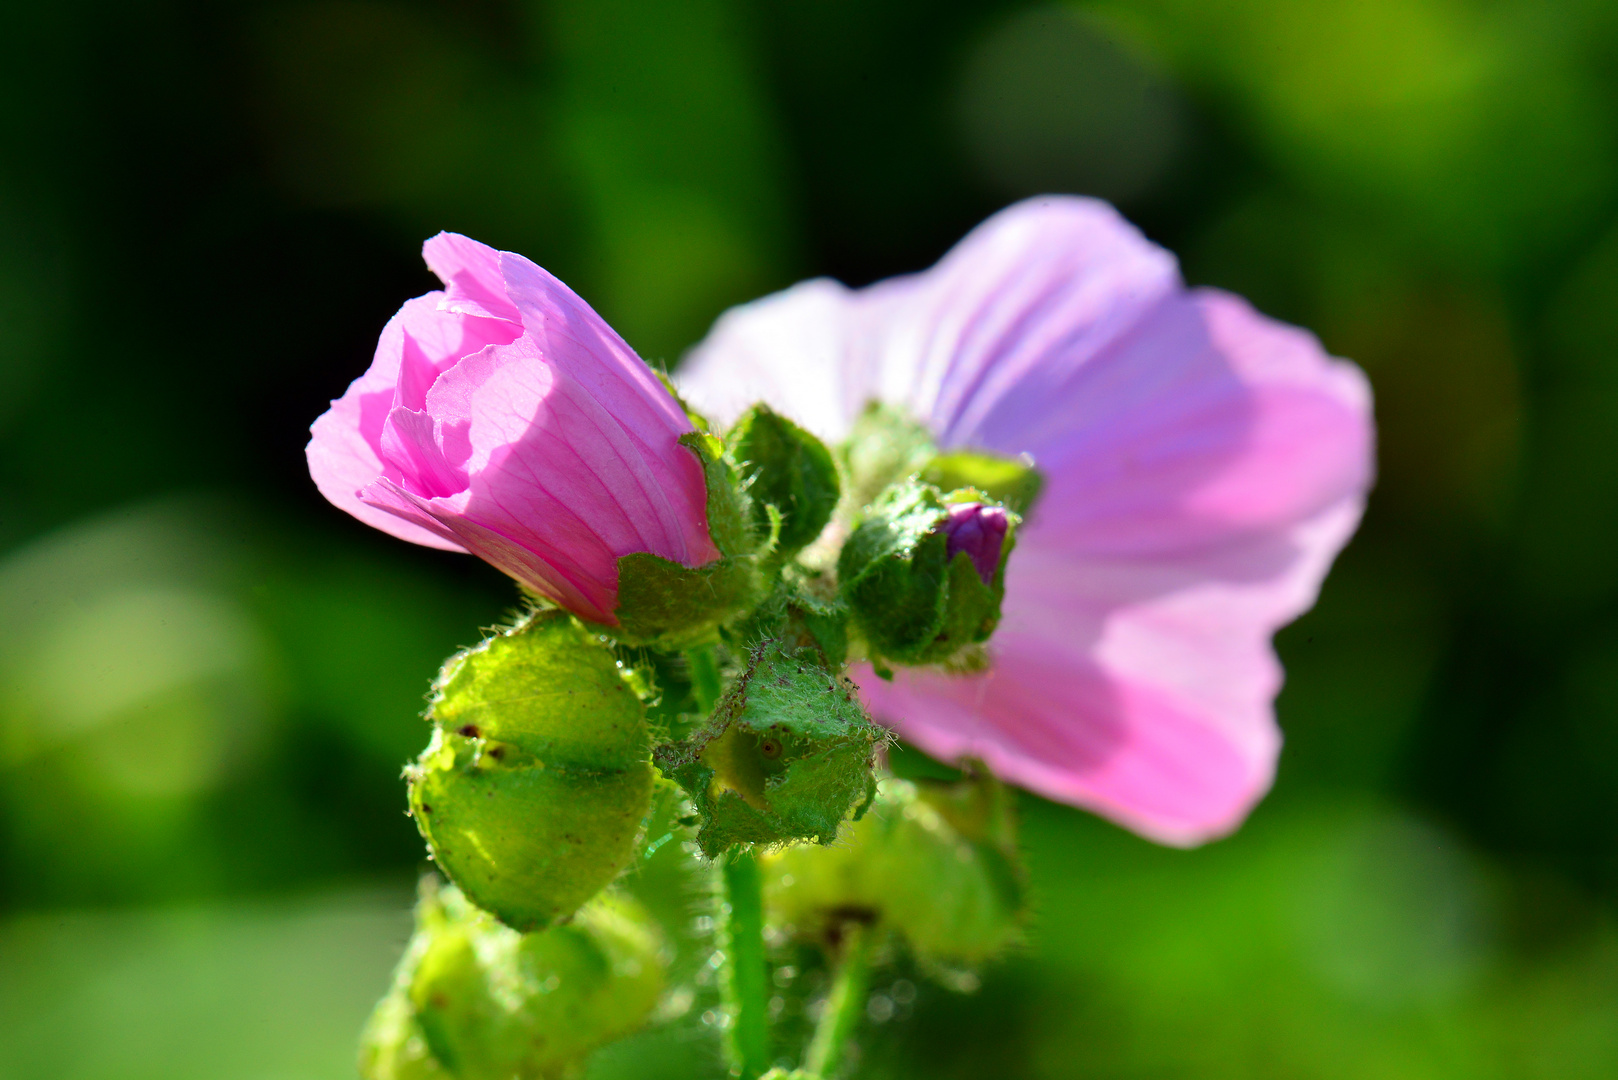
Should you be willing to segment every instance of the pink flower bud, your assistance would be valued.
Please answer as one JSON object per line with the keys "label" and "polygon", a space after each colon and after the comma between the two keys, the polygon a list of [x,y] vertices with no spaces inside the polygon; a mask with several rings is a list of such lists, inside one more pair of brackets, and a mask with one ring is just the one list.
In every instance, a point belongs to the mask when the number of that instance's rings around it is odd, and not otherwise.
{"label": "pink flower bud", "polygon": [[372,366],[314,424],[306,456],[317,487],[333,504],[377,528],[419,544],[473,553],[584,619],[615,625],[619,556],[646,551],[693,568],[719,557],[708,530],[704,474],[697,456],[677,440],[693,428],[682,408],[627,344],[578,296],[535,263],[455,234],[441,233],[424,244],[424,258],[446,287],[408,301],[383,329]]}
{"label": "pink flower bud", "polygon": [[1008,529],[1008,517],[1003,508],[973,502],[951,506],[941,527],[946,537],[946,555],[951,561],[959,551],[967,553],[985,585],[991,584],[1000,560],[1003,545]]}

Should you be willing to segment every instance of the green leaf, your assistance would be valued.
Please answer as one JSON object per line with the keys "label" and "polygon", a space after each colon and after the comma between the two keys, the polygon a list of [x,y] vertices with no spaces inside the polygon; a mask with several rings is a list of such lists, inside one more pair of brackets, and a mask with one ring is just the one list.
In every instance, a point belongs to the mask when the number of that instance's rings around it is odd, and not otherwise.
{"label": "green leaf", "polygon": [[857,416],[848,441],[843,445],[842,454],[849,478],[849,493],[844,508],[851,514],[857,514],[870,504],[883,490],[916,474],[937,453],[931,434],[925,427],[894,407],[873,401]]}
{"label": "green leaf", "polygon": [[874,790],[873,764],[875,749],[887,734],[868,719],[851,683],[825,669],[811,650],[790,651],[771,641],[754,648],[747,668],[718,705],[709,724],[683,743],[657,748],[658,767],[681,783],[696,805],[701,824],[697,839],[704,854],[711,858],[739,843],[771,844],[803,839],[831,843],[843,822],[869,802]]}
{"label": "green leaf", "polygon": [[430,714],[436,726],[428,748],[408,771],[412,813],[437,862],[473,902],[519,930],[530,930],[565,918],[615,877],[634,857],[635,840],[650,803],[653,779],[644,706],[620,673],[613,652],[566,613],[552,611],[533,614],[521,624],[452,659],[440,677]]}
{"label": "green leaf", "polygon": [[756,605],[765,593],[765,580],[754,556],[726,557],[693,569],[644,551],[619,558],[618,605],[614,612],[619,626],[603,630],[626,644],[653,646],[677,650],[711,638],[719,626]]}
{"label": "green leaf", "polygon": [[777,548],[787,558],[813,541],[825,527],[838,503],[840,491],[837,467],[829,450],[813,435],[761,404],[753,407],[733,426],[728,439],[731,453],[750,482],[747,491],[752,500],[755,524],[762,530],[769,530],[768,507],[774,506],[781,515]]}
{"label": "green leaf", "polygon": [[977,489],[1019,515],[1025,516],[1035,503],[1044,483],[1043,475],[1026,459],[1009,458],[977,450],[954,450],[941,453],[926,463],[917,478],[946,492],[967,488]]}

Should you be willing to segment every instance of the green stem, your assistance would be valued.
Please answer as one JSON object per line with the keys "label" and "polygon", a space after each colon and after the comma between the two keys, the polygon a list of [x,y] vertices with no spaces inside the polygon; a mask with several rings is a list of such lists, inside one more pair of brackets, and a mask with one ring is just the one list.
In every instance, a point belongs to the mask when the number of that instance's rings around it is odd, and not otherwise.
{"label": "green stem", "polygon": [[805,1070],[814,1076],[830,1079],[842,1064],[847,1045],[865,1011],[869,970],[869,931],[862,923],[844,923],[840,960],[832,987],[825,1002],[805,1059]]}
{"label": "green stem", "polygon": [[722,858],[722,876],[724,885],[723,932],[719,943],[725,959],[720,986],[730,1022],[726,1043],[732,1074],[744,1080],[754,1080],[770,1068],[767,1023],[768,984],[763,937],[762,877],[752,852],[737,849]]}

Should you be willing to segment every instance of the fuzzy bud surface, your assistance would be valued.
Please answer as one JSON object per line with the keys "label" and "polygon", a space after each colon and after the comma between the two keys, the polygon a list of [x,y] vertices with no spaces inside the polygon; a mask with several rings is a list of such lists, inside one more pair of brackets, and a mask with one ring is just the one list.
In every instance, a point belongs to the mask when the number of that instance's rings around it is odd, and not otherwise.
{"label": "fuzzy bud surface", "polygon": [[634,842],[651,802],[653,782],[645,708],[621,675],[611,651],[563,612],[543,612],[449,661],[442,673],[430,713],[436,725],[430,744],[408,773],[411,811],[438,864],[472,901],[518,930],[532,930],[565,918],[615,877],[634,856]]}

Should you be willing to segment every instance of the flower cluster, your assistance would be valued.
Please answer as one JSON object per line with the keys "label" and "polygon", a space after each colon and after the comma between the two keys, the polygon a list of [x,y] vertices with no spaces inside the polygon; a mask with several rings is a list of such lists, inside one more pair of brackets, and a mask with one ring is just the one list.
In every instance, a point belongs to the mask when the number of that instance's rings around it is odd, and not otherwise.
{"label": "flower cluster", "polygon": [[[725,314],[680,370],[679,397],[576,294],[527,259],[444,233],[424,253],[445,288],[407,302],[384,330],[372,366],[313,426],[309,468],[324,495],[357,518],[409,541],[476,554],[517,579],[533,603],[521,621],[447,664],[432,701],[433,741],[408,772],[412,813],[454,890],[423,902],[416,941],[366,1038],[372,1080],[432,1075],[454,1060],[461,1076],[548,1075],[641,1022],[662,982],[660,953],[635,906],[614,901],[613,880],[680,830],[723,868],[727,1015],[733,1073],[753,1078],[767,1067],[763,923],[822,948],[843,971],[805,1060],[809,1074],[829,1074],[858,1012],[849,1012],[873,935],[892,935],[925,960],[980,964],[1017,936],[1024,902],[1006,782],[1100,813],[1162,843],[1193,844],[1232,830],[1270,785],[1280,741],[1272,710],[1281,675],[1269,638],[1306,608],[1358,520],[1373,470],[1369,390],[1358,370],[1228,294],[1184,287],[1174,261],[1100,201],[1049,197],[1014,206],[981,225],[930,271],[857,290],[817,279]],[[965,773],[956,785],[877,784],[889,730]],[[559,999],[489,988],[530,985],[540,969],[578,986],[576,1015],[600,1018],[553,1039]],[[605,983],[565,974],[581,952],[632,956],[636,972],[616,1007]]]}

